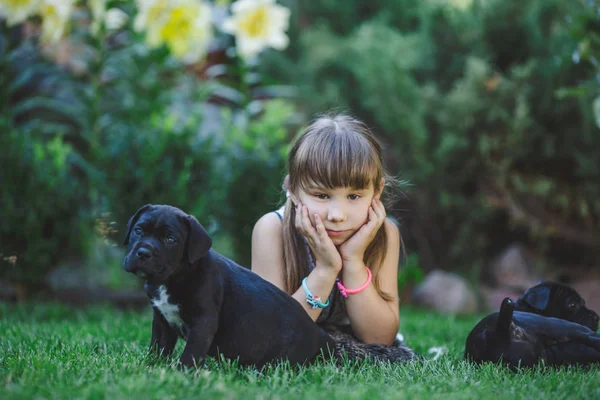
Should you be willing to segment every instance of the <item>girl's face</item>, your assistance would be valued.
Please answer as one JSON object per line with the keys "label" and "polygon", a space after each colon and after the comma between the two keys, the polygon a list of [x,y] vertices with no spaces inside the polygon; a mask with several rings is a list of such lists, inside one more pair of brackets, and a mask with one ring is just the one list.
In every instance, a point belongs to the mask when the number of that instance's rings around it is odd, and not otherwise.
{"label": "girl's face", "polygon": [[297,195],[292,197],[295,203],[300,203],[307,206],[312,224],[315,225],[314,214],[318,214],[321,218],[329,236],[337,247],[342,244],[347,240],[368,221],[368,211],[374,197],[380,193],[375,193],[374,186],[371,184],[368,188],[359,190],[348,187],[343,187],[332,189],[327,189],[316,185],[309,187],[305,190],[299,189]]}

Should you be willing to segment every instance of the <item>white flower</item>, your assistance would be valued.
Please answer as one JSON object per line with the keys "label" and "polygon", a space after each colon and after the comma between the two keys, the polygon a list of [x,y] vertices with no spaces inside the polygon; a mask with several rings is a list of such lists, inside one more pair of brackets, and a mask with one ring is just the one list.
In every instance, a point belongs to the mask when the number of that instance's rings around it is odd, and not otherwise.
{"label": "white flower", "polygon": [[106,11],[105,19],[105,23],[106,29],[110,31],[117,30],[121,29],[126,23],[129,17],[125,12],[118,8],[112,8]]}
{"label": "white flower", "polygon": [[40,40],[44,43],[57,43],[63,36],[67,29],[69,20],[71,16],[74,0],[44,0],[40,6],[39,13],[42,19],[41,37]]}
{"label": "white flower", "polygon": [[23,22],[29,17],[35,14],[38,10],[40,0],[0,0],[0,16],[5,17],[8,25],[11,26]]}
{"label": "white flower", "polygon": [[134,29],[140,32],[145,30],[147,43],[154,48],[163,44],[167,46],[173,55],[186,63],[196,62],[205,55],[209,42],[212,37],[211,14],[211,7],[206,2],[195,0],[137,0],[139,12],[134,22]]}
{"label": "white flower", "polygon": [[282,6],[275,4],[274,0],[238,0],[232,6],[232,16],[225,21],[223,25],[223,31],[235,35],[238,53],[244,58],[248,58],[256,55],[266,48],[271,47],[279,50],[283,50],[288,46],[289,40],[285,32],[289,26],[290,10]]}

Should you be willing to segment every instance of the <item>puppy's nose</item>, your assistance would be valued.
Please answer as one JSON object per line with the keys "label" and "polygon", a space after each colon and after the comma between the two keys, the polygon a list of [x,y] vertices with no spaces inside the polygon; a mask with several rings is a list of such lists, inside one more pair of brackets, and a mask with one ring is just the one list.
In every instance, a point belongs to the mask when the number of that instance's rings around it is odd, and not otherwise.
{"label": "puppy's nose", "polygon": [[138,259],[142,260],[146,260],[152,257],[152,253],[149,249],[143,248],[141,248],[137,250],[136,255]]}

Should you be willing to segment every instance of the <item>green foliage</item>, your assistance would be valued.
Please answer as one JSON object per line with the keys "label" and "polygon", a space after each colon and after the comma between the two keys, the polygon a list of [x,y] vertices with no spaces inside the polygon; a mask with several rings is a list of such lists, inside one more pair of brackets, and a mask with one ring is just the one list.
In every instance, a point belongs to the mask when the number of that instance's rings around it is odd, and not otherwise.
{"label": "green foliage", "polygon": [[104,193],[109,204],[108,208],[117,222],[117,229],[122,237],[128,219],[138,208],[147,203],[160,204],[168,204],[178,207],[195,216],[204,224],[208,224],[210,196],[211,188],[209,184],[213,171],[211,161],[211,144],[209,140],[197,140],[195,126],[191,126],[180,132],[172,131],[157,115],[155,128],[145,129],[142,135],[129,132],[114,137],[103,158],[104,170],[109,187]]}
{"label": "green foliage", "polygon": [[258,119],[249,121],[245,127],[232,126],[227,134],[223,150],[226,155],[230,172],[226,201],[228,206],[222,222],[227,231],[231,234],[236,253],[235,258],[239,263],[249,268],[252,229],[257,220],[264,214],[277,208],[282,198],[282,180],[284,176],[289,139],[288,122],[293,110],[290,105],[282,101],[275,100],[267,102],[264,112]]}
{"label": "green foliage", "polygon": [[579,97],[583,102],[588,102],[592,101],[592,112],[595,119],[596,126],[600,129],[600,83],[597,78],[600,68],[598,61],[600,58],[600,25],[599,18],[600,2],[597,0],[586,0],[583,7],[574,10],[566,17],[569,22],[569,30],[571,35],[576,42],[576,46],[573,46],[572,59],[574,63],[580,65],[581,70],[586,72],[587,79],[582,79],[575,82],[569,86],[560,89],[557,93],[560,98],[567,97]]}
{"label": "green foliage", "polygon": [[[293,2],[294,19],[287,53],[268,52],[260,65],[240,64],[222,48],[214,50],[205,69],[194,71],[210,82],[203,81],[173,61],[165,49],[149,51],[129,29],[99,38],[91,37],[85,23],[73,26],[71,37],[82,47],[72,47],[71,62],[59,67],[46,60],[20,28],[4,29],[0,37],[0,111],[4,127],[0,140],[13,151],[1,156],[2,166],[27,163],[36,153],[40,160],[25,167],[39,181],[53,170],[53,178],[38,185],[48,193],[37,197],[51,204],[63,198],[49,193],[65,192],[66,214],[46,226],[53,229],[28,241],[28,249],[42,248],[56,252],[37,263],[21,264],[20,278],[42,276],[60,259],[81,254],[91,216],[106,215],[119,232],[113,238],[120,242],[127,217],[145,202],[174,204],[197,216],[211,233],[231,238],[236,260],[249,267],[251,231],[256,220],[281,202],[286,149],[296,125],[289,104],[265,100],[299,93],[305,116],[335,108],[351,111],[372,126],[384,143],[391,172],[411,182],[408,198],[393,208],[408,210],[403,226],[405,242],[425,269],[436,267],[463,269],[478,267],[514,240],[527,244],[547,260],[557,263],[593,264],[597,260],[600,231],[600,141],[592,106],[597,95],[597,23],[595,2],[476,0],[463,9],[451,1],[327,1]],[[229,105],[216,127],[205,123],[208,99]],[[4,197],[5,204],[29,204],[32,187],[23,183],[22,192]],[[2,234],[18,237],[18,219],[6,219]],[[71,242],[57,245],[61,226],[72,226]],[[10,170],[3,172],[9,185],[28,181]],[[3,242],[3,257],[15,254],[13,242]],[[122,2],[127,11],[134,3]]]}
{"label": "green foliage", "polygon": [[574,263],[592,265],[597,261],[600,236],[600,139],[593,115],[591,94],[583,98],[557,96],[562,88],[595,80],[596,69],[572,62],[572,54],[578,43],[569,19],[586,12],[585,34],[578,39],[595,43],[596,9],[579,2],[532,0],[504,0],[474,1],[464,9],[453,6],[454,2],[381,2],[353,1],[353,8],[346,3],[332,0],[299,4],[292,48],[284,55],[272,54],[264,70],[286,82],[297,82],[309,114],[341,106],[369,123],[384,142],[389,143],[388,160],[394,172],[411,182],[408,201],[397,208],[408,210],[404,223],[407,230],[418,234],[405,237],[409,248],[418,252],[424,268],[476,269],[515,240],[532,247],[548,263]]}
{"label": "green foliage", "polygon": [[0,206],[3,210],[0,232],[2,276],[30,287],[44,287],[46,274],[60,261],[68,257],[80,257],[86,253],[93,228],[92,214],[92,200],[87,189],[88,165],[77,150],[78,142],[73,134],[76,129],[81,129],[81,120],[75,117],[81,109],[76,101],[64,71],[43,59],[33,44],[24,38],[19,28],[7,29],[3,26],[4,31],[0,35],[0,140],[3,151],[0,160],[1,179],[4,189]]}
{"label": "green foliage", "polygon": [[398,274],[398,289],[399,293],[403,293],[412,286],[414,286],[422,282],[425,278],[425,274],[422,269],[420,265],[419,257],[415,254],[410,254],[406,259],[403,265]]}
{"label": "green foliage", "polygon": [[[10,128],[5,120],[0,120],[0,147],[3,155],[0,159],[0,181],[3,187],[0,203],[3,216],[0,220],[0,260],[3,278],[18,281],[31,286],[44,286],[45,276],[64,255],[76,256],[84,254],[93,228],[93,223],[86,211],[90,204],[86,189],[77,178],[72,147],[58,136],[46,142],[30,134]],[[14,256],[13,263],[8,258]]]}
{"label": "green foliage", "polygon": [[[212,197],[205,194],[212,192],[212,174],[216,172],[212,162],[214,146],[210,135],[201,135],[203,95],[201,84],[185,75],[183,71],[172,70],[168,64],[160,64],[163,59],[137,54],[136,48],[130,48],[128,52],[122,49],[120,56],[110,55],[114,58],[103,66],[110,70],[118,64],[125,66],[121,73],[108,85],[100,87],[93,97],[100,96],[101,102],[97,105],[99,117],[96,124],[98,144],[94,149],[94,159],[100,170],[101,190],[98,194],[102,210],[110,213],[116,222],[120,242],[128,219],[138,208],[147,203],[168,204],[179,207],[194,215],[205,224],[209,224]],[[143,65],[148,65],[144,72],[138,74]],[[128,58],[129,65],[124,64]]]}
{"label": "green foliage", "polygon": [[[174,205],[196,216],[221,245],[231,239],[234,249],[229,255],[238,254],[242,263],[249,266],[249,249],[252,226],[262,213],[273,209],[278,202],[288,139],[287,121],[293,111],[288,103],[258,100],[252,96],[272,97],[286,88],[244,84],[228,90],[240,99],[233,112],[222,114],[220,126],[204,124],[204,116],[219,109],[207,103],[208,94],[218,97],[226,88],[223,84],[205,83],[173,63],[164,51],[149,51],[127,36],[102,43],[83,37],[84,52],[72,56],[85,66],[77,73],[56,67],[39,55],[37,47],[22,38],[16,30],[17,37],[7,47],[2,67],[9,78],[2,81],[2,93],[8,100],[3,103],[5,122],[14,132],[1,138],[9,148],[15,148],[12,157],[2,157],[3,165],[17,164],[27,157],[26,147],[55,149],[59,142],[62,152],[40,153],[51,163],[56,157],[60,174],[41,162],[31,164],[25,170],[34,176],[52,173],[55,178],[47,181],[38,202],[50,195],[53,202],[59,199],[52,190],[67,191],[69,201],[63,213],[46,224],[46,234],[28,237],[28,245],[4,242],[3,257],[18,256],[20,273],[6,276],[13,281],[28,284],[28,277],[35,277],[36,282],[43,283],[44,275],[67,258],[84,255],[80,245],[90,239],[86,229],[95,224],[97,234],[121,244],[127,219],[145,203]],[[3,226],[3,234],[10,236],[23,229],[16,219],[6,219]],[[5,202],[25,205],[22,196],[29,195],[30,186],[23,186],[23,195],[5,194]],[[73,237],[64,237],[59,228],[64,220]],[[53,252],[50,258],[39,252],[28,253],[39,246]],[[23,176],[5,181],[18,187]],[[240,71],[243,76],[229,78],[244,80],[251,71]],[[40,256],[39,262],[20,263],[22,259],[30,261]],[[74,227],[69,224],[77,219],[81,223]],[[59,238],[67,243],[57,245]],[[66,188],[68,182],[76,186]]]}
{"label": "green foliage", "polygon": [[8,29],[1,23],[0,41],[0,111],[8,124],[27,130],[32,129],[43,135],[51,135],[55,134],[68,135],[75,129],[81,129],[82,121],[79,117],[84,109],[76,100],[76,96],[72,89],[67,74],[57,66],[43,58],[33,42],[26,39],[21,28]]}

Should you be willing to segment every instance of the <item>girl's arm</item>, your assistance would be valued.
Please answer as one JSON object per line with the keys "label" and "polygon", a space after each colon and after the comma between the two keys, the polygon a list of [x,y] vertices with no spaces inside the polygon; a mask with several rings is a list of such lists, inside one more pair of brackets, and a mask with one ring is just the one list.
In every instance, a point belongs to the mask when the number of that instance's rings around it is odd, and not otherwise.
{"label": "girl's arm", "polygon": [[[266,280],[285,291],[284,266],[282,232],[282,225],[278,216],[273,213],[268,213],[259,219],[254,227],[252,235],[251,270]],[[327,300],[335,283],[337,272],[329,268],[324,268],[317,264],[307,278],[307,285],[313,295],[321,297],[323,303]],[[302,306],[315,322],[322,310],[321,308],[313,309],[306,301],[306,294],[301,285],[292,295]]]}
{"label": "girl's arm", "polygon": [[[348,314],[353,331],[360,340],[366,343],[378,343],[390,345],[394,342],[399,327],[399,306],[397,282],[398,265],[400,249],[400,239],[397,227],[391,220],[385,219],[383,226],[388,237],[387,250],[383,263],[376,276],[373,276],[373,280],[377,279],[380,288],[394,299],[389,301],[384,300],[378,293],[372,283],[360,293],[348,295],[346,302]],[[368,276],[364,262],[344,262],[342,270],[342,279],[345,287],[352,289],[362,286],[366,281]]]}

